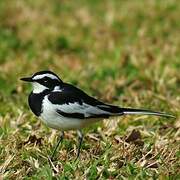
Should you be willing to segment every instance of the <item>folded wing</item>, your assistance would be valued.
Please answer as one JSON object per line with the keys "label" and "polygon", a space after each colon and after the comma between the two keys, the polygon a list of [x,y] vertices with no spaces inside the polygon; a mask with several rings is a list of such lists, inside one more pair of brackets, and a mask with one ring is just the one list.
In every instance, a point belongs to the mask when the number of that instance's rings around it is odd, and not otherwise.
{"label": "folded wing", "polygon": [[69,84],[64,84],[63,89],[58,90],[60,91],[55,91],[51,93],[48,97],[49,101],[53,104],[56,105],[56,112],[65,117],[77,118],[81,119],[94,118],[108,118],[111,116],[116,116],[133,114],[146,115],[151,115],[168,117],[172,117],[174,116],[168,114],[159,112],[141,109],[123,108],[119,108],[121,107],[106,104],[94,98],[89,96],[81,90]]}

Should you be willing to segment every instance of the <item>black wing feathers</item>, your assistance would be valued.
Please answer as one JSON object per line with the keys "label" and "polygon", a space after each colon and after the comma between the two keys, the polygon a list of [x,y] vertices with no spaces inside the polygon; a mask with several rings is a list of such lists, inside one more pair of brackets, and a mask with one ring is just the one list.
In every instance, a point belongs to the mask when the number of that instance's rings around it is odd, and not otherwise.
{"label": "black wing feathers", "polygon": [[53,92],[50,93],[48,97],[49,101],[50,101],[54,104],[62,105],[65,104],[73,103],[77,103],[82,106],[82,110],[84,108],[83,103],[90,106],[97,108],[95,111],[89,112],[88,110],[88,117],[82,112],[84,111],[79,110],[79,112],[71,113],[64,112],[58,109],[57,112],[63,116],[67,117],[84,119],[87,118],[108,118],[111,116],[123,115],[128,114],[141,114],[161,116],[168,117],[173,117],[173,116],[168,114],[157,112],[141,109],[121,108],[117,106],[111,105],[106,104],[94,98],[89,96],[81,90],[77,88],[72,85],[65,83],[61,86],[61,91]]}
{"label": "black wing feathers", "polygon": [[57,113],[58,113],[63,116],[66,117],[73,118],[84,119],[85,118],[84,114],[80,113],[67,113],[58,109],[57,108]]}
{"label": "black wing feathers", "polygon": [[105,104],[103,105],[97,105],[100,110],[101,108],[101,110],[114,114],[118,114],[116,113],[121,114],[122,113],[123,115],[123,112],[121,108],[117,106]]}
{"label": "black wing feathers", "polygon": [[[91,113],[87,113],[90,115],[88,117],[84,117],[86,116],[81,112],[71,113],[62,111],[58,109],[57,112],[58,113],[63,116],[65,117],[78,118],[82,119],[89,118],[109,118],[111,114],[109,113],[117,113],[121,110],[118,107],[114,106],[110,106],[103,103],[99,101],[94,98],[89,96],[81,90],[69,84],[64,83],[63,88],[59,91],[52,92],[48,97],[49,101],[50,101],[54,104],[62,105],[65,104],[74,103],[78,103],[79,105],[83,105],[83,103],[96,107],[100,110],[103,110],[104,112],[105,113],[96,114],[92,112],[92,115]],[[83,109],[83,106],[82,107]]]}
{"label": "black wing feathers", "polygon": [[105,104],[89,96],[81,90],[77,88],[72,85],[64,83],[63,85],[62,92],[56,91],[51,93],[48,97],[49,100],[54,104],[60,104],[58,105],[64,104],[75,103],[79,103],[81,106],[83,102],[90,105],[94,106],[98,105],[102,105]]}

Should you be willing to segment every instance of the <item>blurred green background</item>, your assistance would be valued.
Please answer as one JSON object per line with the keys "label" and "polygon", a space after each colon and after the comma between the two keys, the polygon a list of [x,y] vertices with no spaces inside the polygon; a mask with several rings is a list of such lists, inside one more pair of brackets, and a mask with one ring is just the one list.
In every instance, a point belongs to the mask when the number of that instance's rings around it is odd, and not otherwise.
{"label": "blurred green background", "polygon": [[[180,20],[180,4],[178,0],[118,0],[105,1],[95,0],[86,1],[80,0],[54,0],[50,1],[42,0],[0,0],[0,7],[0,139],[0,178],[18,179],[22,178],[68,179],[85,178],[94,179],[153,178],[164,178],[169,176],[173,178],[178,178],[180,153],[178,144],[180,123],[178,117],[180,95]],[[93,126],[86,130],[89,135],[85,139],[83,152],[79,164],[73,161],[75,154],[75,141],[76,135],[72,132],[67,133],[65,142],[55,165],[57,169],[53,171],[44,157],[50,152],[57,133],[48,129],[30,113],[27,103],[27,97],[31,87],[23,84],[19,81],[20,77],[28,76],[38,71],[47,69],[56,72],[63,80],[80,87],[90,94],[106,102],[128,107],[142,107],[171,113],[176,115],[177,119],[159,119],[152,117],[132,117],[119,118],[113,121],[104,122]],[[134,129],[140,131],[144,145],[139,147],[132,142],[125,144],[127,152],[121,149],[125,138]],[[143,159],[150,151],[153,158]],[[43,143],[38,144],[37,139],[41,137]],[[117,142],[116,136],[123,140]],[[156,166],[151,168],[152,162]],[[36,139],[31,142],[32,136]],[[97,138],[94,142],[92,136]]]}

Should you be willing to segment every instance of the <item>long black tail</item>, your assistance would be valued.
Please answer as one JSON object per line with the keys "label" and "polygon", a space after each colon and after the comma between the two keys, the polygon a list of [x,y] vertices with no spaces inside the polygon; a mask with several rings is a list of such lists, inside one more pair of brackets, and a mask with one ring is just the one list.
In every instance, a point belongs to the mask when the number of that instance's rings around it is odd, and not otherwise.
{"label": "long black tail", "polygon": [[127,115],[150,115],[161,116],[171,118],[175,118],[175,116],[162,112],[153,111],[144,109],[140,109],[128,108],[121,108],[117,106],[105,104],[101,105],[98,105],[98,109],[99,108],[102,110],[106,111],[108,115],[110,112],[110,116],[114,116]]}
{"label": "long black tail", "polygon": [[164,117],[175,118],[175,116],[162,112],[158,112],[149,110],[141,109],[126,108],[120,108],[122,113],[122,114],[127,115],[132,115],[130,114],[139,115],[149,115],[162,116]]}

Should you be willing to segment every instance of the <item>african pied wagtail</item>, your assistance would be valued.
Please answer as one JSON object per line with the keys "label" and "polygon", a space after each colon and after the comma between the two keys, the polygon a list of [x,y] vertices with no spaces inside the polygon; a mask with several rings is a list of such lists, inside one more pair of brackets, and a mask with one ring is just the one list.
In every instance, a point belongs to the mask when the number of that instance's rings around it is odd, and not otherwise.
{"label": "african pied wagtail", "polygon": [[44,123],[48,126],[54,129],[61,130],[61,134],[58,142],[54,149],[51,158],[52,160],[58,147],[63,138],[64,134],[64,130],[77,130],[79,139],[79,144],[77,153],[77,157],[79,157],[83,136],[81,130],[84,127],[92,123],[103,119],[107,119],[113,116],[118,116],[132,114],[137,114],[152,115],[168,117],[174,117],[171,115],[163,113],[141,109],[122,108],[117,106],[107,104],[100,101],[86,94],[86,93],[70,84],[65,83],[54,73],[50,71],[41,71],[36,73],[30,77],[22,78],[20,79],[27,82],[31,82],[33,86],[33,90],[30,94],[28,99],[29,105],[33,113],[37,116],[41,118]]}

